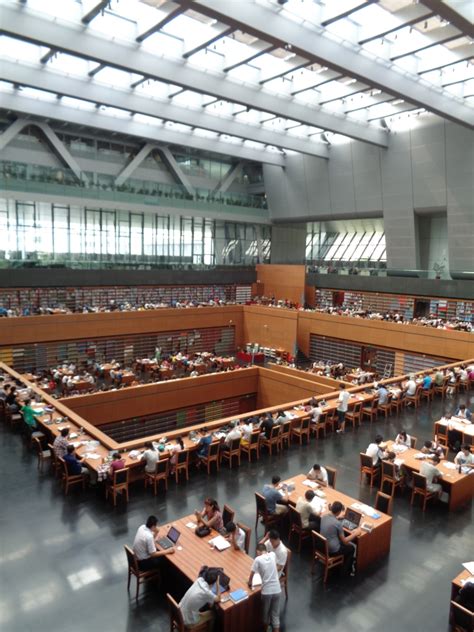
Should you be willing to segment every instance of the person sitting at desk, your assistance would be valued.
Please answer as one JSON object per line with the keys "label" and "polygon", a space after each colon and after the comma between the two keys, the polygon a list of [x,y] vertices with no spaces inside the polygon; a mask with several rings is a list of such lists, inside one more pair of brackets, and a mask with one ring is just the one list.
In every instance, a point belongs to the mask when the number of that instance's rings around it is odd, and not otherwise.
{"label": "person sitting at desk", "polygon": [[275,417],[274,421],[275,425],[281,425],[288,421],[289,421],[289,417],[286,414],[284,410],[280,410],[275,413]]}
{"label": "person sitting at desk", "polygon": [[26,399],[23,406],[21,407],[20,411],[23,415],[23,419],[29,431],[32,432],[37,430],[37,416],[39,416],[39,413],[33,409],[30,405],[31,403],[31,399]]}
{"label": "person sitting at desk", "polygon": [[20,409],[20,405],[18,399],[18,395],[16,391],[16,386],[11,386],[8,392],[6,395],[5,402],[11,412],[14,413],[18,412]]}
{"label": "person sitting at desk", "polygon": [[401,430],[396,437],[395,442],[398,445],[402,445],[410,448],[411,446],[411,439],[410,435],[408,435],[406,431],[402,430]]}
{"label": "person sitting at desk", "polygon": [[471,581],[466,581],[466,582],[459,592],[455,599],[456,603],[457,603],[471,612],[474,612],[474,583]]}
{"label": "person sitting at desk", "polygon": [[457,465],[466,466],[470,468],[470,469],[474,469],[474,454],[471,453],[471,447],[469,444],[465,444],[458,453],[455,458],[454,461]]}
{"label": "person sitting at desk", "polygon": [[110,464],[109,471],[108,473],[111,479],[113,479],[115,471],[117,471],[125,468],[126,466],[125,461],[121,456],[119,452],[114,452],[112,457],[112,461]]}
{"label": "person sitting at desk", "polygon": [[198,458],[207,457],[209,449],[210,443],[211,445],[213,439],[212,434],[208,432],[207,428],[203,428],[201,431],[201,436],[197,445],[197,454]]}
{"label": "person sitting at desk", "polygon": [[288,550],[281,540],[279,532],[275,529],[271,529],[268,533],[266,533],[260,543],[265,545],[267,552],[273,552],[276,558],[277,568],[279,578],[283,575],[284,568],[286,564],[288,555]]}
{"label": "person sitting at desk", "polygon": [[317,482],[319,485],[326,486],[328,485],[328,477],[327,470],[323,467],[316,463],[315,463],[310,471],[307,473],[307,477],[309,480]]}
{"label": "person sitting at desk", "polygon": [[62,428],[59,435],[55,439],[53,443],[53,448],[56,458],[64,458],[67,453],[67,451],[69,444],[67,438],[69,434],[69,428]]}
{"label": "person sitting at desk", "polygon": [[262,580],[261,596],[262,606],[262,617],[265,631],[271,622],[273,632],[280,632],[280,603],[281,587],[279,579],[275,554],[267,551],[265,544],[259,543],[256,548],[256,557],[252,565],[250,575],[248,581],[248,586],[252,587],[253,574],[258,573]]}
{"label": "person sitting at desk", "polygon": [[84,475],[89,476],[89,469],[82,464],[82,458],[76,455],[74,446],[70,444],[67,448],[67,451],[64,457],[64,461],[66,462],[67,469],[69,474],[74,476],[77,475]]}
{"label": "person sitting at desk", "polygon": [[444,451],[442,446],[438,445],[435,441],[427,440],[424,444],[420,451],[424,454],[430,454],[440,456],[444,456]]}
{"label": "person sitting at desk", "polygon": [[472,412],[467,408],[465,404],[461,404],[463,405],[460,405],[455,414],[455,416],[465,420],[470,421],[472,420]]}
{"label": "person sitting at desk", "polygon": [[321,517],[321,524],[320,531],[321,535],[327,539],[328,544],[329,555],[344,555],[344,568],[345,572],[354,575],[355,571],[353,564],[355,552],[355,545],[351,542],[362,534],[362,528],[355,528],[350,534],[346,536],[342,524],[341,519],[345,511],[344,505],[340,501],[335,501],[329,507],[329,512]]}
{"label": "person sitting at desk", "polygon": [[414,396],[416,392],[417,385],[413,374],[411,374],[407,383],[406,386],[405,394],[408,396]]}
{"label": "person sitting at desk", "polygon": [[259,427],[262,433],[264,433],[266,438],[270,440],[271,433],[273,428],[275,424],[275,422],[271,414],[266,414],[268,415],[262,416],[259,426]]}
{"label": "person sitting at desk", "polygon": [[435,386],[439,387],[443,386],[444,380],[444,375],[442,371],[438,368],[435,374],[434,379]]}
{"label": "person sitting at desk", "polygon": [[429,390],[432,384],[432,378],[429,372],[426,372],[424,378],[423,376],[422,385],[422,389],[425,390]]}
{"label": "person sitting at desk", "polygon": [[159,534],[158,520],[154,515],[150,515],[147,519],[146,524],[141,525],[137,530],[133,545],[133,552],[137,558],[139,570],[144,571],[153,570],[161,566],[161,557],[165,555],[173,554],[175,551],[174,547],[158,551],[156,548],[156,544]]}
{"label": "person sitting at desk", "polygon": [[148,441],[144,444],[146,449],[141,457],[141,461],[145,461],[145,472],[150,473],[154,473],[156,470],[156,466],[160,455],[158,450],[156,450],[152,442]]}
{"label": "person sitting at desk", "polygon": [[387,404],[388,400],[389,393],[385,386],[381,384],[382,385],[379,385],[377,390],[376,392],[379,399],[379,405],[383,405]]}
{"label": "person sitting at desk", "polygon": [[222,530],[224,526],[222,516],[218,502],[214,499],[210,498],[206,498],[204,502],[204,507],[200,512],[196,510],[194,513],[197,521],[198,525],[203,525],[218,531]]}
{"label": "person sitting at desk", "polygon": [[314,399],[312,399],[309,403],[309,408],[308,412],[311,417],[312,424],[313,423],[318,423],[320,417],[323,412],[322,405],[321,407],[321,402],[319,402]]}
{"label": "person sitting at desk", "polygon": [[242,437],[241,443],[245,443],[248,444],[250,440],[250,436],[253,431],[254,418],[250,417],[252,418],[247,419],[243,425],[241,425]]}
{"label": "person sitting at desk", "polygon": [[[202,577],[198,577],[184,595],[178,605],[181,612],[186,629],[191,632],[195,627],[201,626],[206,622],[208,626],[208,630],[212,630],[215,616],[214,610],[210,610],[200,611],[205,606],[212,606],[221,600],[220,593],[220,586],[218,572],[212,569],[208,569],[204,573]],[[211,587],[216,585],[216,594],[212,593]]]}
{"label": "person sitting at desk", "polygon": [[305,492],[304,497],[299,497],[296,503],[295,509],[301,516],[301,522],[304,529],[311,530],[320,531],[320,517],[316,509],[312,503],[315,497],[315,493],[311,488]]}
{"label": "person sitting at desk", "polygon": [[278,476],[272,476],[272,485],[265,484],[262,491],[262,494],[265,498],[267,510],[269,514],[277,514],[281,515],[288,513],[288,503],[289,501],[288,492],[280,490],[280,484],[281,478]]}
{"label": "person sitting at desk", "polygon": [[426,478],[427,486],[427,490],[431,492],[437,493],[439,498],[441,498],[442,492],[442,486],[437,481],[442,478],[442,472],[436,467],[440,462],[440,457],[435,453],[431,458],[431,463],[427,460],[423,461],[420,468],[420,474]]}
{"label": "person sitting at desk", "polygon": [[235,550],[240,551],[245,551],[245,538],[246,540],[245,532],[237,525],[233,521],[229,521],[225,526],[225,535],[226,539],[230,541],[231,545]]}
{"label": "person sitting at desk", "polygon": [[224,440],[223,450],[229,450],[231,446],[233,440],[237,439],[241,439],[242,433],[239,427],[239,420],[234,420],[231,425],[231,430],[227,434]]}
{"label": "person sitting at desk", "polygon": [[176,444],[169,447],[168,451],[170,455],[170,475],[173,475],[175,473],[175,469],[178,458],[178,453],[184,449],[184,443],[182,437],[178,437],[176,440]]}
{"label": "person sitting at desk", "polygon": [[385,458],[386,454],[383,448],[383,439],[382,435],[377,435],[374,440],[374,442],[370,443],[366,451],[366,455],[370,456],[372,459],[373,466],[377,467],[381,467],[381,459]]}
{"label": "person sitting at desk", "polygon": [[397,481],[401,481],[404,475],[404,470],[403,470],[395,463],[396,457],[397,459],[395,452],[391,451],[390,451],[388,452],[387,452],[384,460],[394,465],[395,478]]}

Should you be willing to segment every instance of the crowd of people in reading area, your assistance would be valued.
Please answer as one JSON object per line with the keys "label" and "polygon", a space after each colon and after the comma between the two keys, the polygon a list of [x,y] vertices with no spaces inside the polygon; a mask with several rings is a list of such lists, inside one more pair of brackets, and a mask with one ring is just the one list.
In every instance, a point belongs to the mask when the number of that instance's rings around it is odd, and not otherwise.
{"label": "crowd of people in reading area", "polygon": [[89,304],[79,305],[73,310],[63,303],[55,302],[48,306],[40,305],[30,305],[14,306],[0,305],[0,317],[17,317],[47,315],[81,313],[99,313],[131,311],[144,311],[165,308],[174,308],[181,309],[207,307],[218,307],[236,304],[236,302],[225,299],[221,297],[216,296],[207,300],[183,299],[166,301],[159,298],[157,302],[150,301],[133,303],[128,301],[119,301],[112,299],[107,304],[98,306]]}
{"label": "crowd of people in reading area", "polygon": [[238,370],[247,366],[242,362],[237,363],[235,357],[230,355],[220,355],[215,352],[178,352],[165,353],[157,346],[153,358],[143,358],[130,362],[128,366],[113,359],[105,363],[90,359],[77,366],[75,362],[67,361],[53,368],[39,371],[38,374],[26,374],[27,378],[35,382],[41,389],[55,397],[63,398],[82,394],[114,390],[134,386],[188,377],[194,378],[204,374]]}
{"label": "crowd of people in reading area", "polygon": [[414,317],[409,319],[398,311],[394,310],[383,312],[342,306],[338,307],[311,307],[294,302],[287,299],[279,299],[263,297],[254,297],[251,303],[277,308],[295,309],[302,311],[322,313],[338,316],[345,316],[383,321],[398,324],[408,324],[447,330],[452,330],[468,332],[474,332],[474,324],[466,320],[460,319],[444,319],[434,315],[430,315],[425,317]]}

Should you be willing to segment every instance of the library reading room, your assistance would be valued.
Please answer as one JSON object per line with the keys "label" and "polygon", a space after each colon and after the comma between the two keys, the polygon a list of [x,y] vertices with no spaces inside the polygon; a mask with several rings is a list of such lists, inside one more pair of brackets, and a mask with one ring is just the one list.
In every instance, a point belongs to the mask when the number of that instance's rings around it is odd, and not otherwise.
{"label": "library reading room", "polygon": [[0,631],[13,632],[474,632],[474,0],[0,0],[0,485]]}

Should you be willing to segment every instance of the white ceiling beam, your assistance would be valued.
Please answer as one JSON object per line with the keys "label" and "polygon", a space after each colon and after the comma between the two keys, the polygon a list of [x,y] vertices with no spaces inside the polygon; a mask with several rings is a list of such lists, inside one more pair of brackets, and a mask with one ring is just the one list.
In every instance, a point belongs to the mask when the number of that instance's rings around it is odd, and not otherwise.
{"label": "white ceiling beam", "polygon": [[117,68],[184,87],[202,93],[271,113],[283,118],[290,118],[308,125],[334,132],[384,147],[388,146],[388,134],[380,128],[357,122],[342,116],[300,103],[288,96],[279,96],[225,77],[222,73],[215,73],[195,68],[181,60],[174,60],[156,56],[141,49],[136,43],[128,44],[102,37],[75,25],[56,22],[28,11],[27,7],[16,5],[4,5],[2,9],[2,32],[43,45],[52,46],[59,50],[90,59]]}
{"label": "white ceiling beam", "polygon": [[195,190],[186,174],[182,170],[180,166],[174,157],[169,147],[165,146],[156,147],[161,155],[163,160],[168,168],[172,173],[178,182],[180,184],[185,188],[188,194],[194,197],[195,193]]}
{"label": "white ceiling beam", "polygon": [[336,42],[320,32],[288,19],[278,7],[267,8],[256,2],[225,3],[225,8],[221,0],[178,0],[182,4],[203,14],[240,29],[272,44],[280,46],[291,46],[291,51],[302,57],[324,64],[365,83],[411,102],[444,118],[471,128],[474,126],[474,110],[467,105],[433,89],[383,63],[379,63],[356,48]]}
{"label": "white ceiling beam", "polygon": [[78,179],[81,180],[82,172],[79,164],[56,134],[46,122],[34,122],[32,124],[39,128],[47,139],[60,159],[70,168]]}
{"label": "white ceiling beam", "polygon": [[220,192],[222,193],[227,191],[230,186],[241,173],[243,168],[243,162],[239,161],[238,163],[233,166],[231,166],[227,173],[214,190],[214,193]]}
{"label": "white ceiling beam", "polygon": [[[323,14],[323,18],[320,24],[325,27],[341,19],[348,17],[352,14],[364,8],[373,3],[378,2],[378,0],[361,0],[358,2],[356,2],[353,6],[342,11],[338,10],[335,12],[327,12]],[[332,9],[335,3],[331,3],[331,7]],[[336,5],[340,3],[336,3]]]}
{"label": "white ceiling beam", "polygon": [[101,0],[95,5],[82,17],[82,23],[87,25],[101,12],[105,10],[109,4],[111,0]]}
{"label": "white ceiling beam", "polygon": [[412,4],[391,14],[396,18],[400,20],[400,23],[393,27],[384,29],[382,25],[378,23],[374,24],[370,23],[361,27],[358,44],[362,45],[374,40],[384,37],[408,26],[412,26],[433,16],[433,12],[421,4]]}
{"label": "white ceiling beam", "polygon": [[232,28],[225,28],[220,31],[210,38],[188,50],[183,53],[183,58],[187,59],[193,55],[204,49],[208,47],[217,41],[231,34],[235,30]]}
{"label": "white ceiling beam", "polygon": [[[455,3],[444,2],[439,0],[422,0],[423,4],[439,16],[462,31],[467,37],[474,38],[474,4],[471,0],[465,1],[459,0]],[[451,6],[455,4],[457,7]]]}
{"label": "white ceiling beam", "polygon": [[145,143],[139,151],[129,163],[125,166],[117,176],[115,180],[115,185],[118,186],[122,185],[136,170],[156,147],[153,143]]}
{"label": "white ceiling beam", "polygon": [[8,144],[27,126],[31,124],[30,120],[17,118],[0,136],[0,151],[3,151]]}
{"label": "white ceiling beam", "polygon": [[38,100],[15,93],[10,94],[2,93],[1,98],[2,108],[16,112],[22,115],[34,116],[92,128],[118,134],[130,136],[142,140],[160,142],[176,145],[183,145],[196,149],[240,158],[246,160],[284,166],[286,165],[285,156],[277,152],[265,151],[221,140],[205,138],[195,134],[185,134],[158,126],[152,126],[137,122],[132,119],[124,124],[124,120],[103,114],[99,110],[89,111],[77,109],[62,105],[60,101],[51,102]]}
{"label": "white ceiling beam", "polygon": [[173,10],[157,23],[136,37],[136,41],[140,43],[150,36],[159,31],[166,25],[183,12],[182,6]]}
{"label": "white ceiling beam", "polygon": [[324,144],[288,136],[284,133],[240,122],[238,120],[215,116],[202,109],[196,110],[177,105],[169,99],[158,100],[127,90],[118,90],[87,80],[78,79],[63,75],[46,68],[37,69],[33,66],[19,65],[15,62],[4,60],[0,66],[0,78],[15,83],[75,98],[88,100],[106,106],[120,108],[149,116],[204,129],[222,134],[229,135],[320,157],[328,158],[328,152]]}

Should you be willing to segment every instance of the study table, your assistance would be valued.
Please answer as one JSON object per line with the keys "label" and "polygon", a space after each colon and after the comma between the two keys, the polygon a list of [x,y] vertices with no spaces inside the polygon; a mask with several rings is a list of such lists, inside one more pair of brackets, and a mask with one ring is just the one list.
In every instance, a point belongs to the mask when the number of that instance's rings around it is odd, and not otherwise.
{"label": "study table", "polygon": [[[365,569],[389,553],[390,549],[391,538],[392,518],[386,514],[376,511],[380,518],[374,518],[368,515],[362,515],[361,523],[369,523],[372,527],[371,532],[365,532],[356,539],[357,549],[357,570],[360,571]],[[284,481],[283,484],[294,484],[295,488],[289,495],[289,500],[291,505],[295,505],[299,497],[304,497],[305,492],[312,488],[315,492],[324,493],[325,497],[319,500],[325,504],[325,509],[327,510],[328,505],[336,501],[340,501],[346,508],[351,506],[355,503],[361,505],[365,505],[362,502],[341,492],[330,487],[315,487],[303,484],[307,479],[306,475],[300,474]]]}
{"label": "study table", "polygon": [[461,443],[464,444],[474,445],[474,423],[464,423],[462,419],[453,416],[449,420],[443,419],[439,420],[435,422],[435,437],[438,433],[438,427],[443,426],[447,431],[452,429],[460,433],[461,437]]}
{"label": "study table", "polygon": [[164,589],[176,598],[178,592],[180,598],[184,592],[198,577],[200,569],[205,565],[212,567],[222,567],[224,571],[230,578],[230,591],[243,588],[248,594],[248,598],[236,604],[231,600],[218,604],[216,608],[217,622],[215,632],[257,632],[261,630],[260,593],[260,588],[250,589],[247,584],[249,577],[253,559],[243,551],[236,551],[231,547],[221,551],[210,546],[209,541],[219,534],[213,530],[208,536],[201,538],[195,535],[194,529],[186,525],[197,522],[192,514],[160,527],[160,537],[165,536],[172,525],[181,533],[174,554],[163,557],[171,572],[166,574]]}
{"label": "study table", "polygon": [[[450,600],[454,602],[465,582],[469,579],[474,582],[474,578],[468,570],[465,569],[459,573],[452,581],[451,586],[451,595]],[[452,613],[452,608],[450,608],[450,621],[452,621],[453,614]]]}
{"label": "study table", "polygon": [[[453,468],[454,463],[448,461],[443,458],[437,466],[443,474],[439,482],[442,486],[443,490],[449,494],[449,510],[453,511],[458,509],[469,502],[474,496],[474,474],[460,474],[456,466]],[[419,450],[411,448],[407,448],[403,452],[399,452],[399,446],[396,446],[393,441],[388,441],[386,445],[388,450],[392,450],[396,453],[397,459],[397,463],[404,466],[408,471],[413,472],[420,473],[421,465],[424,459],[414,457],[420,454]]]}

